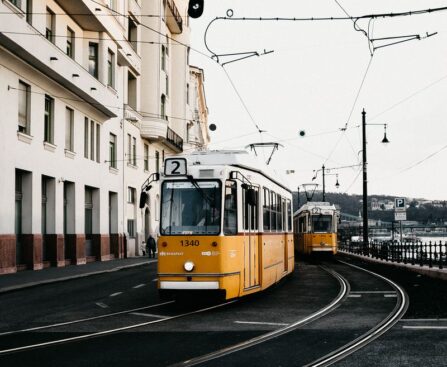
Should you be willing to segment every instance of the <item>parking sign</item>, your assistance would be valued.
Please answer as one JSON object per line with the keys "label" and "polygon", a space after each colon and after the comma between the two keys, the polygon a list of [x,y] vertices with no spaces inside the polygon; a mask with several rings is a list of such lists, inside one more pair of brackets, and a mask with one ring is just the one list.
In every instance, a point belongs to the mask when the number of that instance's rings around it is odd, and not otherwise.
{"label": "parking sign", "polygon": [[405,198],[395,198],[395,211],[405,211],[406,209],[406,207]]}

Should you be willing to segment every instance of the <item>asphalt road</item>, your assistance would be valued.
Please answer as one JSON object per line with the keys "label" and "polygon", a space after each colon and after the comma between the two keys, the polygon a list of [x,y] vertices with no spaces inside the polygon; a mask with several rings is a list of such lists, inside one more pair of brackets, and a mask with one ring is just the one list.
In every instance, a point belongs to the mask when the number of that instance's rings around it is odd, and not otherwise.
{"label": "asphalt road", "polygon": [[[145,324],[139,327],[75,341],[0,354],[0,365],[5,366],[144,366],[169,366],[214,352],[285,327],[319,310],[336,298],[340,291],[340,282],[317,262],[299,262],[295,274],[264,293],[202,312],[197,312],[211,304],[163,304],[156,292],[156,264],[3,294],[0,299],[0,350],[51,341],[89,335],[132,325]],[[273,339],[201,364],[211,366],[303,366],[348,343],[371,329],[392,312],[396,304],[393,290],[388,283],[362,271],[337,262],[325,263],[326,267],[337,272],[349,282],[350,292],[338,307],[324,316]],[[368,345],[336,364],[346,366],[445,366],[447,351],[447,327],[447,317],[446,283],[405,272],[356,263],[382,273],[405,287],[410,297],[410,306],[404,318],[390,330]],[[72,322],[81,319],[86,321],[14,334],[3,333],[63,322]],[[108,317],[101,316],[126,310],[135,310]],[[140,309],[151,305],[160,305],[149,309]]]}

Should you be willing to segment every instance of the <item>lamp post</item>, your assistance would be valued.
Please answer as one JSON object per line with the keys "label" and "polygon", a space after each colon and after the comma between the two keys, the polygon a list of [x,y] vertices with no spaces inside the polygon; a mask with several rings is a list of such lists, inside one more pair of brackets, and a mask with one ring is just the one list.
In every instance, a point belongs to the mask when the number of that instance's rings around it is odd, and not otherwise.
{"label": "lamp post", "polygon": [[363,247],[364,253],[369,244],[368,233],[368,225],[367,202],[367,169],[366,136],[366,125],[380,125],[384,126],[384,137],[381,142],[385,144],[389,143],[386,134],[386,124],[366,124],[366,113],[363,108],[362,115],[362,153],[363,183]]}
{"label": "lamp post", "polygon": [[315,173],[313,178],[312,179],[313,182],[317,177],[317,175],[319,171],[322,171],[322,201],[325,202],[325,177],[329,175],[335,175],[336,177],[336,182],[335,187],[338,189],[340,185],[338,181],[338,173],[330,174],[325,172],[328,171],[329,173],[330,169],[325,169],[327,168],[323,165],[321,169],[314,171]]}

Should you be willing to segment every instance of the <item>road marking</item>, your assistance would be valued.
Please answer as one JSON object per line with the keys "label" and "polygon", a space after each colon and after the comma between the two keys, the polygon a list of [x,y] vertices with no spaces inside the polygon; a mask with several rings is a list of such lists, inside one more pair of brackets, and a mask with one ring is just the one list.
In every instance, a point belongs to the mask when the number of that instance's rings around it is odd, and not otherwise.
{"label": "road marking", "polygon": [[393,291],[352,291],[349,293],[354,294],[394,294],[397,292]]}
{"label": "road marking", "polygon": [[136,289],[146,286],[145,285],[147,284],[141,284],[137,285],[131,288]]}
{"label": "road marking", "polygon": [[148,317],[163,319],[167,318],[168,316],[159,315],[144,313],[138,312],[134,312],[130,314],[132,315]]}
{"label": "road marking", "polygon": [[[125,314],[129,314],[129,313],[141,310],[158,307],[173,303],[176,301],[169,301],[161,303],[137,308],[103,315],[87,318],[70,321],[53,324],[41,326],[25,329],[11,331],[5,332],[0,333],[0,336],[15,334],[20,333],[33,331],[45,329],[73,324],[105,318],[118,315]],[[0,353],[1,355],[1,350]]]}
{"label": "road marking", "polygon": [[114,293],[108,296],[110,297],[114,297],[122,294],[124,292],[118,292]]}
{"label": "road marking", "polygon": [[286,323],[280,323],[268,322],[264,322],[246,321],[235,321],[234,323],[242,324],[246,324],[263,325],[281,326],[288,326],[288,324]]}
{"label": "road marking", "polygon": [[108,308],[109,306],[101,302],[97,302],[96,305],[102,308]]}
{"label": "road marking", "polygon": [[402,326],[403,329],[410,329],[427,330],[447,330],[447,326]]}
{"label": "road marking", "polygon": [[447,320],[447,319],[443,318],[434,318],[430,319],[401,319],[400,322],[437,322],[441,321],[442,322],[446,322]]}
{"label": "road marking", "polygon": [[363,296],[360,294],[350,294],[346,297],[351,298],[360,298]]}
{"label": "road marking", "polygon": [[384,294],[384,297],[387,298],[397,298],[397,294]]}
{"label": "road marking", "polygon": [[156,278],[151,281],[153,282],[157,282],[158,280],[158,278]]}

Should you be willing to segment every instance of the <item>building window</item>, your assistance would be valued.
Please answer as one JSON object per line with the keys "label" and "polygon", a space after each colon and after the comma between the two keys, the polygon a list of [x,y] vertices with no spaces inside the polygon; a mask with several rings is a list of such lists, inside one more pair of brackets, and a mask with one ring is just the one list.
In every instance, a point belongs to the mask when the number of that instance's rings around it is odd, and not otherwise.
{"label": "building window", "polygon": [[44,123],[44,141],[49,143],[53,143],[53,139],[54,117],[54,99],[46,95],[45,98],[45,102]]}
{"label": "building window", "polygon": [[130,134],[128,134],[127,151],[127,158],[128,164],[132,164],[132,150],[131,146],[132,138]]}
{"label": "building window", "polygon": [[167,74],[166,76],[166,80],[165,78],[166,84],[166,88],[165,86],[166,90],[166,95],[169,96],[169,78]]}
{"label": "building window", "polygon": [[65,149],[68,151],[73,152],[74,150],[74,111],[71,109],[67,107],[66,110],[65,134]]}
{"label": "building window", "polygon": [[190,103],[190,87],[189,83],[187,83],[186,88],[186,101],[189,106]]}
{"label": "building window", "polygon": [[137,48],[137,25],[135,21],[129,17],[128,26],[128,40],[134,50],[138,49]]}
{"label": "building window", "polygon": [[114,88],[115,84],[114,80],[115,78],[115,56],[113,52],[109,49],[108,52],[107,66],[108,68],[108,86]]}
{"label": "building window", "polygon": [[116,159],[116,135],[110,133],[109,146],[109,161],[110,167],[115,168],[117,168]]}
{"label": "building window", "polygon": [[26,19],[27,23],[32,24],[32,13],[33,15],[32,2],[34,0],[27,0],[26,3]]}
{"label": "building window", "polygon": [[164,45],[162,45],[161,50],[161,69],[164,71],[166,71],[166,49]]}
{"label": "building window", "polygon": [[128,105],[135,110],[137,110],[137,78],[130,72],[128,72]]}
{"label": "building window", "polygon": [[99,163],[100,161],[100,124],[88,119],[89,118],[85,117],[84,124],[84,158],[90,159]]}
{"label": "building window", "polygon": [[89,158],[89,120],[86,116],[84,120],[84,156],[85,158]]}
{"label": "building window", "polygon": [[31,95],[30,90],[30,86],[19,80],[18,101],[18,131],[30,135],[30,101]]}
{"label": "building window", "polygon": [[146,144],[144,144],[144,169],[145,171],[149,171],[149,146]]}
{"label": "building window", "polygon": [[128,187],[127,194],[128,192],[127,201],[129,204],[133,204],[135,203],[136,193],[136,189],[131,187]]}
{"label": "building window", "polygon": [[55,14],[48,8],[46,8],[47,13],[46,14],[46,34],[45,32],[46,37],[50,42],[54,43],[54,37],[55,31],[54,33],[55,27]]}
{"label": "building window", "polygon": [[166,111],[166,97],[167,96],[163,95],[161,97],[161,107],[160,114],[161,118],[167,120]]}
{"label": "building window", "polygon": [[75,35],[74,31],[67,27],[67,37],[66,54],[70,57],[74,59]]}
{"label": "building window", "polygon": [[169,56],[169,38],[166,34],[166,55]]}
{"label": "building window", "polygon": [[158,151],[156,151],[155,154],[155,163],[156,173],[159,173],[160,171],[160,155]]}
{"label": "building window", "polygon": [[95,77],[96,78],[98,78],[98,45],[99,44],[90,42],[89,45],[89,63],[88,67],[89,73]]}
{"label": "building window", "polygon": [[132,165],[135,166],[136,166],[136,139],[134,136],[132,139]]}
{"label": "building window", "polygon": [[135,236],[135,220],[133,219],[128,219],[127,222],[127,231],[130,238],[134,238]]}

